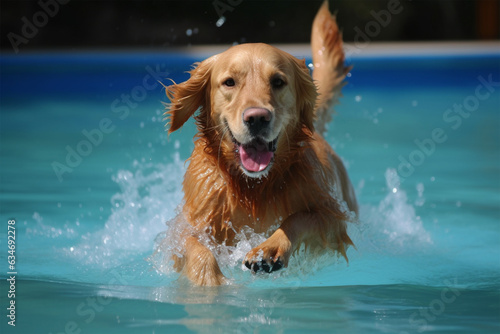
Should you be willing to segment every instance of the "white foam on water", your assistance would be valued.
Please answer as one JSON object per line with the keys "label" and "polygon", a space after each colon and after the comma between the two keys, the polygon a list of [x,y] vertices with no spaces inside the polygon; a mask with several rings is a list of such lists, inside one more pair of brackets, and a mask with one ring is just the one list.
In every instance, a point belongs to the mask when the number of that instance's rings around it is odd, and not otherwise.
{"label": "white foam on water", "polygon": [[[400,180],[395,169],[387,169],[385,173],[385,177],[387,189],[387,193],[377,206],[361,205],[360,214],[360,221],[359,232],[366,235],[360,240],[368,241],[373,247],[400,252],[406,250],[410,251],[419,246],[432,244],[432,240],[430,234],[425,230],[422,220],[416,213],[414,205],[410,204],[406,193],[401,187]],[[419,195],[416,205],[420,205],[423,201],[423,185],[419,184],[417,188]]]}
{"label": "white foam on water", "polygon": [[[349,229],[357,248],[363,251],[386,252],[389,256],[394,253],[411,252],[415,249],[432,243],[431,237],[425,229],[421,220],[416,214],[414,206],[408,202],[406,192],[401,189],[399,179],[395,170],[389,168],[385,174],[388,193],[377,206],[362,205],[359,222],[352,222]],[[208,237],[201,240],[215,255],[224,274],[229,277],[234,284],[259,284],[258,279],[268,285],[279,279],[280,283],[287,282],[296,282],[298,278],[305,280],[310,276],[328,266],[345,263],[338,255],[331,251],[327,251],[321,254],[312,254],[303,247],[291,257],[288,269],[269,274],[251,275],[242,263],[248,251],[265,241],[268,235],[255,233],[250,227],[246,227],[237,233],[235,246],[217,245]],[[173,269],[172,255],[182,256],[178,237],[184,228],[190,224],[180,215],[167,223],[168,229],[158,237],[155,256],[152,260],[153,265],[162,273],[168,275],[177,275]],[[420,199],[423,195],[423,189],[418,187]]]}
{"label": "white foam on water", "polygon": [[111,197],[112,212],[102,229],[83,235],[79,243],[74,245],[67,249],[67,253],[84,264],[104,268],[108,268],[120,265],[141,253],[151,252],[156,235],[166,228],[163,223],[175,215],[175,209],[182,198],[181,180],[185,169],[184,164],[176,152],[172,163],[164,164],[142,163],[134,162],[133,171],[123,170],[119,171],[112,179],[120,186],[120,192]]}
{"label": "white foam on water", "polygon": [[[120,191],[111,198],[112,212],[102,229],[83,235],[77,243],[65,249],[67,254],[89,267],[97,267],[107,269],[119,267],[126,268],[129,261],[141,261],[141,266],[149,266],[149,270],[156,269],[158,275],[172,282],[180,276],[173,268],[172,255],[182,256],[179,234],[189,225],[180,213],[182,205],[182,181],[185,170],[184,162],[176,155],[173,162],[165,164],[149,164],[135,163],[132,171],[121,170],[114,176],[114,180],[120,187]],[[350,224],[349,232],[358,249],[379,252],[399,252],[412,249],[420,245],[433,243],[431,238],[401,187],[396,171],[389,168],[385,174],[388,192],[377,206],[361,205],[360,218],[358,223]],[[312,254],[303,248],[293,255],[287,269],[264,275],[252,275],[242,263],[246,254],[265,240],[270,234],[257,234],[249,227],[244,227],[236,236],[237,243],[233,246],[217,245],[208,236],[201,241],[210,248],[215,255],[223,272],[230,280],[231,284],[243,284],[268,285],[275,281],[284,282],[296,282],[298,278],[306,280],[325,267],[346,263],[331,251],[320,254]],[[423,189],[419,188],[419,196],[423,197]],[[150,263],[145,264],[146,257]]]}
{"label": "white foam on water", "polygon": [[[425,228],[422,220],[416,211],[416,207],[420,207],[425,203],[424,192],[424,187],[422,183],[417,184],[416,188],[418,195],[417,199],[412,204],[408,197],[407,192],[401,187],[401,183],[396,170],[392,168],[388,168],[384,175],[386,186],[385,196],[380,201],[378,205],[366,204],[360,203],[359,216],[358,221],[352,224],[348,224],[348,233],[358,250],[370,252],[382,252],[389,255],[410,252],[427,247],[433,244],[432,238]],[[358,187],[359,193],[365,186],[365,180],[361,180]]]}

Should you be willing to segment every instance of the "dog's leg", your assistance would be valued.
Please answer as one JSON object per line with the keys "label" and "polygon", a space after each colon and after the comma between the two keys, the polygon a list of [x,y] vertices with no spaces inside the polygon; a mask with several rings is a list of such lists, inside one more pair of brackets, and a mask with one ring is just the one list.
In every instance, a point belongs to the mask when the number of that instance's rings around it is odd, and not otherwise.
{"label": "dog's leg", "polygon": [[245,266],[255,272],[260,271],[271,272],[288,266],[288,262],[291,255],[302,242],[312,245],[323,245],[324,241],[320,239],[322,234],[321,225],[321,218],[316,213],[310,213],[302,212],[294,214],[287,218],[279,228],[265,241],[257,247],[251,250],[246,256],[244,262]]}
{"label": "dog's leg", "polygon": [[204,286],[217,286],[226,283],[226,279],[220,269],[216,259],[211,251],[207,247],[203,245],[193,236],[188,236],[184,245],[185,249],[185,253],[182,261],[176,261],[176,266],[183,265],[182,272],[190,281],[197,285]]}

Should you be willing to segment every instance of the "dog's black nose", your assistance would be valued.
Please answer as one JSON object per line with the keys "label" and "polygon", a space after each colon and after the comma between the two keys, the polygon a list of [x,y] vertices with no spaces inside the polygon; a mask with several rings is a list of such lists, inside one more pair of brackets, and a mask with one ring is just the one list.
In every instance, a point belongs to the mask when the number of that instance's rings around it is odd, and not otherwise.
{"label": "dog's black nose", "polygon": [[272,115],[270,111],[266,109],[262,108],[249,108],[244,111],[243,116],[243,121],[249,130],[251,134],[255,136],[259,135],[263,135],[263,133],[267,130],[272,119]]}

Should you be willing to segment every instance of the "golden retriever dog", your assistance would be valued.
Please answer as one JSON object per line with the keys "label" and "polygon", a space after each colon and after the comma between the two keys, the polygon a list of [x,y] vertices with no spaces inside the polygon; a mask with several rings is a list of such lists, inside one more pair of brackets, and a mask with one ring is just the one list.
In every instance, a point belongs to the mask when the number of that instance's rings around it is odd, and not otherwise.
{"label": "golden retriever dog", "polygon": [[280,224],[267,240],[249,252],[244,259],[244,265],[253,272],[272,272],[288,265],[291,254],[303,244],[312,249],[326,250],[331,249],[346,257],[347,247],[353,244],[347,233],[347,218],[358,211],[353,189],[341,160],[321,135],[330,117],[332,104],[337,101],[345,77],[349,70],[345,67],[341,33],[325,2],[314,20],[312,31],[312,46],[314,70],[312,79],[306,63],[283,51],[267,44],[245,44],[234,46],[197,64],[187,81],[167,87],[166,92],[170,101],[166,115],[169,121],[169,133],[177,130],[199,109],[195,117],[198,132],[183,183],[184,205],[181,213],[191,226],[178,236],[182,245],[180,253],[174,256],[174,267],[196,285],[211,286],[224,284],[227,280],[221,271],[216,258],[204,242],[207,235],[218,244],[233,245],[235,234],[245,226],[253,228],[256,233],[266,232]]}

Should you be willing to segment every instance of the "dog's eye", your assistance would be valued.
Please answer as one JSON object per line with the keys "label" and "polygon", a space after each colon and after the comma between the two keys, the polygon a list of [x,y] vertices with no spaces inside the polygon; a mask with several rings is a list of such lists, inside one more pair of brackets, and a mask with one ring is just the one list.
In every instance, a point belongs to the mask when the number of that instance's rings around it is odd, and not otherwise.
{"label": "dog's eye", "polygon": [[271,79],[271,84],[273,88],[280,88],[286,85],[285,81],[282,79],[278,77]]}
{"label": "dog's eye", "polygon": [[227,79],[223,82],[223,86],[224,85],[228,87],[232,87],[235,86],[235,82],[234,79],[230,78],[228,79]]}

